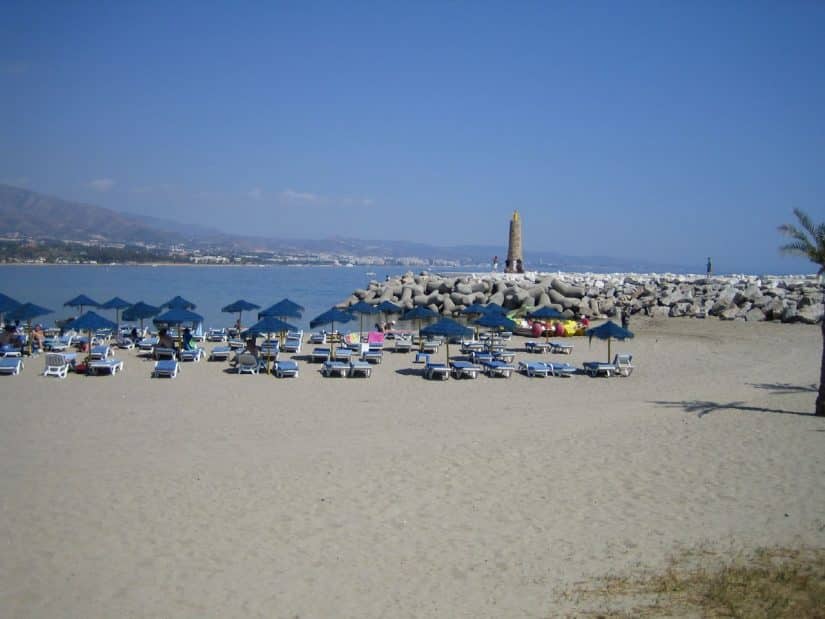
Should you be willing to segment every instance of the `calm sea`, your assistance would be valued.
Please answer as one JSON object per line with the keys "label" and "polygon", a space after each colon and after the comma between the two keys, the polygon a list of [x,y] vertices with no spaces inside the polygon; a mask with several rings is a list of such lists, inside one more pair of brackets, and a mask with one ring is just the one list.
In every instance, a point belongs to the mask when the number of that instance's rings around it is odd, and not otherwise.
{"label": "calm sea", "polygon": [[[0,291],[21,302],[32,302],[55,311],[37,320],[48,326],[56,320],[77,315],[77,310],[62,305],[82,292],[101,304],[116,295],[130,302],[143,301],[152,305],[160,305],[178,294],[197,305],[196,312],[205,317],[204,327],[231,326],[238,315],[223,314],[220,309],[238,299],[245,299],[265,308],[286,297],[307,308],[302,318],[288,321],[307,330],[311,319],[347,297],[353,290],[366,287],[371,279],[383,280],[387,275],[397,275],[411,270],[403,267],[291,267],[271,266],[229,267],[123,266],[17,265],[0,267]],[[258,317],[252,312],[246,312],[243,323],[250,326]],[[101,314],[114,320],[114,311],[98,310]]]}

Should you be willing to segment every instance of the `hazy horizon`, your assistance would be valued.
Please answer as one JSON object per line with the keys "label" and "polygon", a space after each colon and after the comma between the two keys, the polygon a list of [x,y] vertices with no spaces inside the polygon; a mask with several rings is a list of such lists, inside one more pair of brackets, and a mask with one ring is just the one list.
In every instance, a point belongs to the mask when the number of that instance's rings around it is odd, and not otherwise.
{"label": "hazy horizon", "polygon": [[197,3],[120,5],[9,2],[0,29],[0,88],[13,95],[0,99],[0,182],[130,213],[200,224],[233,233],[279,238],[316,239],[334,236],[419,242],[442,246],[506,244],[507,225],[514,208],[522,214],[526,249],[575,256],[604,256],[701,267],[710,255],[718,271],[813,272],[808,261],[779,255],[778,225],[793,222],[793,208],[802,208],[817,222],[825,220],[825,121],[820,112],[825,102],[825,4],[632,3],[344,5],[335,3],[250,5]]}

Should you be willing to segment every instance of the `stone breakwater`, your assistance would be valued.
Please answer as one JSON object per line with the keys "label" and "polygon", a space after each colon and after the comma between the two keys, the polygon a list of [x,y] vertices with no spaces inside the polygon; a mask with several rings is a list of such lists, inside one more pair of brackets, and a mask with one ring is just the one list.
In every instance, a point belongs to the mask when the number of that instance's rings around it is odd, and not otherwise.
{"label": "stone breakwater", "polygon": [[425,306],[447,317],[474,303],[496,303],[511,311],[520,310],[524,313],[531,309],[546,306],[558,309],[567,319],[582,316],[615,318],[623,311],[657,317],[716,317],[726,320],[801,322],[814,325],[823,319],[823,289],[816,276],[723,276],[707,278],[703,276],[616,274],[477,274],[444,275],[408,273],[382,282],[372,281],[366,288],[357,290],[338,307],[345,307],[362,300],[374,304],[389,300],[407,310],[417,306]]}

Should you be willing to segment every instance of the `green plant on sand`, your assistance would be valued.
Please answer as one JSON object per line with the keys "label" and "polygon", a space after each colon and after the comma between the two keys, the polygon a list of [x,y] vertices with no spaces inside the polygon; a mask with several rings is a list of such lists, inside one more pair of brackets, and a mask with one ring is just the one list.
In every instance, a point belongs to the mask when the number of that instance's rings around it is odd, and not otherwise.
{"label": "green plant on sand", "polygon": [[578,605],[591,608],[594,598],[599,608],[576,613],[576,617],[605,618],[656,617],[684,617],[762,619],[774,618],[825,619],[825,549],[761,548],[752,554],[721,563],[708,558],[715,553],[701,551],[682,554],[671,560],[670,565],[662,572],[637,578],[612,576],[574,592]]}

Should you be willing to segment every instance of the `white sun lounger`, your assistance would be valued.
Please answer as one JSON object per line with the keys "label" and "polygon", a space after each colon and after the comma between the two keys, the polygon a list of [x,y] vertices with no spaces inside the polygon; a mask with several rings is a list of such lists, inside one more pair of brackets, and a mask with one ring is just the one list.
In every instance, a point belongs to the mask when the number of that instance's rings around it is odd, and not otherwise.
{"label": "white sun lounger", "polygon": [[65,378],[70,368],[71,362],[75,357],[74,353],[70,355],[52,352],[45,355],[45,368],[42,376],[55,376],[61,379]]}
{"label": "white sun lounger", "polygon": [[122,371],[124,366],[124,362],[113,358],[109,358],[105,359],[93,360],[89,362],[87,369],[87,374],[92,375],[106,374],[111,375],[115,375],[118,371]]}

